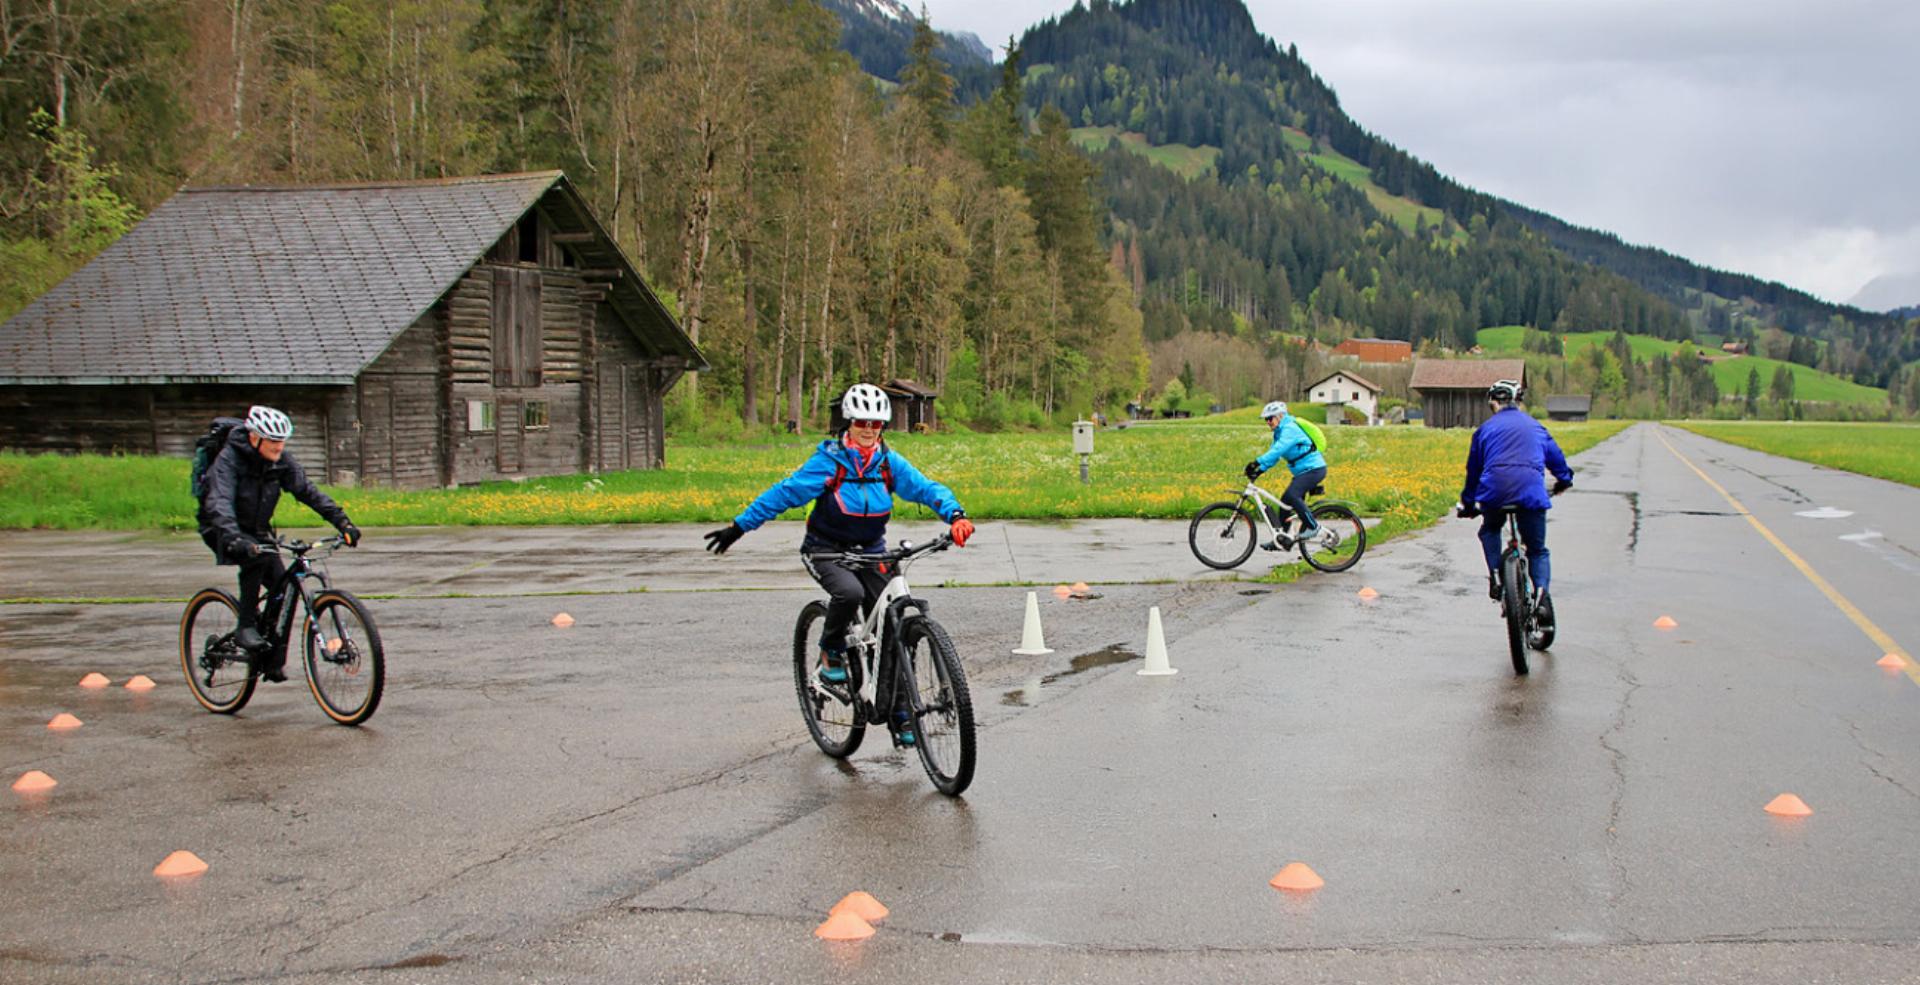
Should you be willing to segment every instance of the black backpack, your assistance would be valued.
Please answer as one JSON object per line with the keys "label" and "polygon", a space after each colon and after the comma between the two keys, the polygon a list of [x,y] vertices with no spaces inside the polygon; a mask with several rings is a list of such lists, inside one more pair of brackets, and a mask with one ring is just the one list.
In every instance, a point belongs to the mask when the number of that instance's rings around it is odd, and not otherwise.
{"label": "black backpack", "polygon": [[207,475],[214,461],[228,442],[233,428],[245,426],[242,419],[227,417],[216,417],[207,432],[196,439],[190,479],[191,492],[197,505],[203,500],[206,492]]}

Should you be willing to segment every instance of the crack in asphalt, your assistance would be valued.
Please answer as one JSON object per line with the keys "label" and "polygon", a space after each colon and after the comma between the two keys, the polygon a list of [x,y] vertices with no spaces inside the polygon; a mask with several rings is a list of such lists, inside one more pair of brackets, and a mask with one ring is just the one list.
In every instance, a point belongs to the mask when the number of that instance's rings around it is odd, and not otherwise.
{"label": "crack in asphalt", "polygon": [[[1872,776],[1885,781],[1910,797],[1920,800],[1920,792],[1910,788],[1894,777],[1882,772],[1864,758],[1860,763]],[[1856,722],[1848,721],[1849,732],[1855,743],[1863,752],[1883,760],[1888,758],[1885,753],[1868,745],[1862,737],[1862,730]]]}

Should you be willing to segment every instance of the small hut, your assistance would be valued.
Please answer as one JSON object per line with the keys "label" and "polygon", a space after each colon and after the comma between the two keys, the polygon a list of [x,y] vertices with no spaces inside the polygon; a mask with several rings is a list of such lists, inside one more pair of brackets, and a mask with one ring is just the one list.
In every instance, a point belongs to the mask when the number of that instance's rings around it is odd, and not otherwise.
{"label": "small hut", "polygon": [[888,394],[892,405],[893,418],[888,428],[895,431],[920,432],[934,429],[938,425],[934,405],[939,393],[912,380],[904,379],[893,379],[882,385],[881,389]]}
{"label": "small hut", "polygon": [[1549,419],[1559,421],[1579,422],[1588,420],[1591,411],[1592,399],[1591,395],[1551,395],[1546,398],[1545,405]]}

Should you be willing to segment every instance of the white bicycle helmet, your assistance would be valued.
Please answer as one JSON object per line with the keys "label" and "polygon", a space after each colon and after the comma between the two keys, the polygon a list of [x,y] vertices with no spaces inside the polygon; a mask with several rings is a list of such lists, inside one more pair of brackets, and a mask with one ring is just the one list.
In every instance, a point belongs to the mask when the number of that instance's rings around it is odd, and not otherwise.
{"label": "white bicycle helmet", "polygon": [[875,421],[890,422],[892,417],[890,398],[879,387],[861,382],[850,387],[841,398],[841,409],[843,418],[848,421]]}
{"label": "white bicycle helmet", "polygon": [[1261,413],[1262,419],[1287,416],[1289,406],[1283,401],[1276,401],[1267,403]]}
{"label": "white bicycle helmet", "polygon": [[293,422],[286,414],[276,409],[262,405],[254,405],[249,409],[246,419],[246,425],[249,431],[265,439],[280,441],[284,441],[290,438],[294,430]]}
{"label": "white bicycle helmet", "polygon": [[1487,394],[1489,400],[1500,403],[1510,403],[1520,400],[1525,390],[1520,382],[1512,380],[1500,380],[1490,387]]}

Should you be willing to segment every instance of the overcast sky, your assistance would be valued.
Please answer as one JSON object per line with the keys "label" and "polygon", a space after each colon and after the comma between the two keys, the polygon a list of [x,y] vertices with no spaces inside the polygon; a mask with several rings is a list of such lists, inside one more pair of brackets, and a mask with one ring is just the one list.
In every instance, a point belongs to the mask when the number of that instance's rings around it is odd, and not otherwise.
{"label": "overcast sky", "polygon": [[[1890,296],[1861,298],[1873,309],[1920,302],[1920,44],[1920,3],[1898,0],[1248,0],[1257,27],[1282,46],[1293,43],[1360,125],[1477,189],[1712,266],[1775,279],[1832,301],[1849,302],[1876,276],[1904,284]],[[1036,19],[1071,8],[1071,0],[924,0],[936,28],[973,31],[997,51]]]}

